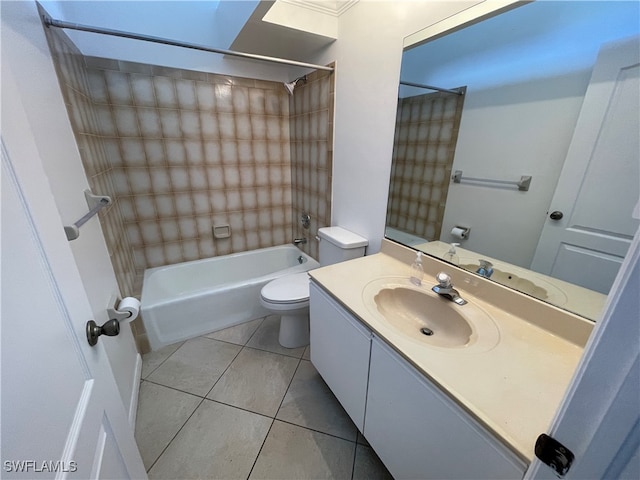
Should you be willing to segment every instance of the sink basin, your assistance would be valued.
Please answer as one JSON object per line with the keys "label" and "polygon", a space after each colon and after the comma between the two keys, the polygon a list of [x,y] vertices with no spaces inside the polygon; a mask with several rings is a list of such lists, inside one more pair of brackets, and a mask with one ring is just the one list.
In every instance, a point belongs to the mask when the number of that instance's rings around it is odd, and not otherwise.
{"label": "sink basin", "polygon": [[461,296],[469,301],[466,305],[458,305],[434,293],[428,285],[416,286],[403,278],[381,278],[370,282],[363,291],[363,300],[370,312],[395,332],[415,343],[429,347],[453,352],[462,350],[475,351],[485,351],[494,347],[499,342],[499,331],[488,313],[461,292]]}
{"label": "sink basin", "polygon": [[459,312],[463,307],[452,308],[451,301],[429,295],[422,291],[400,286],[381,289],[374,298],[378,311],[394,326],[406,332],[415,335],[419,332],[426,337],[425,342],[442,347],[460,347],[470,343],[473,333],[471,326],[464,316]]}

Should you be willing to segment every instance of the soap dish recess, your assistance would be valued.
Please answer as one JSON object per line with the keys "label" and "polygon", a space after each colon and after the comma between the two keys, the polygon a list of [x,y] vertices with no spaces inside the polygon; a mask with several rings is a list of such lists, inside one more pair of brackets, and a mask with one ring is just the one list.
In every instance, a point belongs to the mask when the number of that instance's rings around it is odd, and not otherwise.
{"label": "soap dish recess", "polygon": [[213,228],[213,232],[214,238],[218,239],[229,238],[231,235],[230,225],[226,224],[224,225],[214,225]]}

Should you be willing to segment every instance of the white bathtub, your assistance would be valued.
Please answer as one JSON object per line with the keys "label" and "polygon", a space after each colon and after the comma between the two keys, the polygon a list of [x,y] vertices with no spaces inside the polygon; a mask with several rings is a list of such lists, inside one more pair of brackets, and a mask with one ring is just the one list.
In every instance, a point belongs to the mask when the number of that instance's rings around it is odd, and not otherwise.
{"label": "white bathtub", "polygon": [[152,350],[180,341],[225,328],[267,315],[268,311],[259,302],[260,289],[271,280],[290,273],[306,271],[319,267],[319,263],[293,245],[283,245],[150,269],[145,270],[141,301],[142,316]]}

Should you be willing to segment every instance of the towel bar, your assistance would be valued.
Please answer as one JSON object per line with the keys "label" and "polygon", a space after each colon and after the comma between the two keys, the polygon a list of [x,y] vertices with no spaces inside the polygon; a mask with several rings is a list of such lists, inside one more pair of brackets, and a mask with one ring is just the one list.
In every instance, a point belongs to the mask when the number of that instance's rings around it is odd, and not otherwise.
{"label": "towel bar", "polygon": [[521,176],[521,179],[517,181],[512,181],[489,179],[470,177],[462,177],[463,173],[462,170],[456,170],[452,176],[453,182],[456,183],[460,183],[464,180],[469,181],[475,183],[485,183],[503,185],[512,185],[517,186],[519,191],[528,191],[529,189],[532,178],[532,176]]}
{"label": "towel bar", "polygon": [[84,192],[87,203],[90,209],[90,211],[82,217],[71,226],[64,226],[65,233],[69,241],[77,239],[79,236],[79,228],[106,206],[110,205],[112,202],[110,197],[102,195],[93,195],[90,190],[85,190]]}

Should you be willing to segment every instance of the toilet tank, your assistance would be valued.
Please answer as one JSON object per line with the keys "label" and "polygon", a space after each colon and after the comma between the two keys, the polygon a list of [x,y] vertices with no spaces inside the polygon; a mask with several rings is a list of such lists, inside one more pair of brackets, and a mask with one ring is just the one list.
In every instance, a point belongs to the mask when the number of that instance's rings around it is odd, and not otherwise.
{"label": "toilet tank", "polygon": [[325,266],[344,261],[364,256],[366,246],[368,245],[368,240],[361,236],[338,226],[324,227],[318,230],[318,234],[320,238],[319,247],[319,262],[321,266]]}

